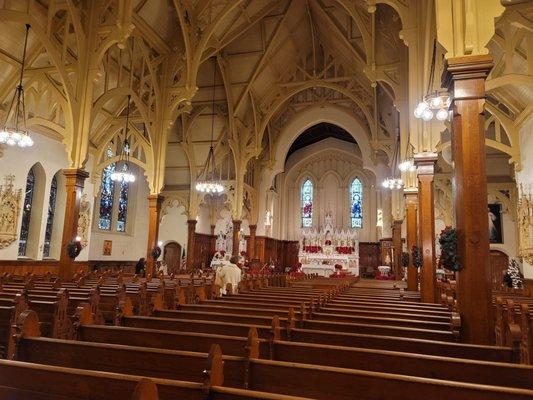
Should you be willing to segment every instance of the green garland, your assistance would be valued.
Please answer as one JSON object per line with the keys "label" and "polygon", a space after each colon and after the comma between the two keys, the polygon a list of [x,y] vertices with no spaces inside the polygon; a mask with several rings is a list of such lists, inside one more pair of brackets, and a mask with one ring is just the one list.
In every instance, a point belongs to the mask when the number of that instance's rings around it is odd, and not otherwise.
{"label": "green garland", "polygon": [[457,245],[457,230],[450,227],[446,227],[446,228],[442,230],[439,238],[439,242],[441,249],[441,254],[439,260],[439,265],[444,268],[456,272],[462,269],[464,267],[458,262]]}
{"label": "green garland", "polygon": [[423,265],[423,258],[421,249],[419,246],[413,245],[411,250],[411,254],[413,262],[413,266],[416,268],[421,268]]}
{"label": "green garland", "polygon": [[407,268],[409,264],[409,253],[407,252],[402,252],[402,260],[401,258],[402,266],[405,268]]}

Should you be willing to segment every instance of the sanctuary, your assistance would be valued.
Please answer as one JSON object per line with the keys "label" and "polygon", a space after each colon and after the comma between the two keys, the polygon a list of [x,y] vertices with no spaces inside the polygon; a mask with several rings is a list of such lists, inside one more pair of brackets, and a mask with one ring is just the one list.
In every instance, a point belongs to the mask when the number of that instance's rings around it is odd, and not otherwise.
{"label": "sanctuary", "polygon": [[341,265],[343,270],[349,272],[355,276],[359,276],[359,248],[358,233],[357,229],[337,229],[334,225],[331,212],[328,212],[325,217],[324,224],[320,229],[306,228],[302,228],[300,243],[300,248],[298,259],[302,266],[302,271],[307,274],[316,274],[327,277],[335,272],[335,265]]}

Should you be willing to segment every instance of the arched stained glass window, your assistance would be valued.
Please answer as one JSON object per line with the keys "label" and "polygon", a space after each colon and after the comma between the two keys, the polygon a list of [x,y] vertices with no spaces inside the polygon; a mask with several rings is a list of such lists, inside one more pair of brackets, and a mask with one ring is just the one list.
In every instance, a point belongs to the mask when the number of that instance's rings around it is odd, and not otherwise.
{"label": "arched stained glass window", "polygon": [[54,176],[51,183],[49,200],[47,221],[46,225],[44,245],[43,246],[43,257],[46,258],[50,256],[50,252],[52,237],[53,226],[56,204],[57,195],[58,189],[57,178],[54,174]]}
{"label": "arched stained glass window", "polygon": [[[101,182],[100,193],[98,221],[98,229],[102,230],[118,232],[127,232],[127,220],[128,208],[132,187],[131,183],[118,180],[114,182],[111,177],[113,173],[117,170],[117,163],[113,162],[103,169]],[[107,149],[106,155],[108,159],[115,155],[111,147]]]}
{"label": "arched stained glass window", "polygon": [[111,179],[111,175],[115,172],[116,163],[112,163],[103,169],[100,192],[100,200],[99,217],[98,228],[104,230],[111,230],[113,213],[113,207],[115,191],[115,182]]}
{"label": "arched stained glass window", "polygon": [[125,232],[126,226],[127,212],[128,202],[128,198],[129,182],[120,182],[120,190],[118,200],[118,210],[117,227],[117,231],[121,232]]}
{"label": "arched stained glass window", "polygon": [[20,256],[26,256],[27,242],[28,241],[30,224],[32,208],[33,199],[35,184],[35,173],[33,167],[29,172],[27,176],[22,220],[18,254]]}
{"label": "arched stained glass window", "polygon": [[357,177],[352,182],[350,189],[350,196],[351,206],[350,210],[351,228],[361,228],[362,226],[363,215],[362,214],[362,208],[363,190],[361,182]]}
{"label": "arched stained glass window", "polygon": [[313,207],[313,183],[308,178],[303,184],[301,190],[301,213],[302,227],[312,227]]}

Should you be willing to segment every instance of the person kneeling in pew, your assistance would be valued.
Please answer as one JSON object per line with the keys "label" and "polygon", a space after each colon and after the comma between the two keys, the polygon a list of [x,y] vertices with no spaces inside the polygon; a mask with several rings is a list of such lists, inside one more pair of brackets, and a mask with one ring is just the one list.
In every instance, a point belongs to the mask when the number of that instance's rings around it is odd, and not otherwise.
{"label": "person kneeling in pew", "polygon": [[220,285],[220,291],[221,295],[227,294],[226,287],[229,282],[232,286],[233,293],[236,293],[238,289],[238,286],[242,278],[242,273],[241,269],[237,265],[239,260],[238,256],[232,256],[229,263],[225,263],[217,269],[215,281]]}

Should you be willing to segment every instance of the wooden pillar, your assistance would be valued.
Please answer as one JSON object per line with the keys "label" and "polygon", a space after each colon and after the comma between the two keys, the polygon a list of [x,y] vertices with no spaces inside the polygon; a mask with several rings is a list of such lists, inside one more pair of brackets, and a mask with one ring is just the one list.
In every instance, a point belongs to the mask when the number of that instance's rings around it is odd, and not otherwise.
{"label": "wooden pillar", "polygon": [[402,239],[401,234],[402,224],[402,220],[393,220],[392,227],[392,231],[393,261],[392,259],[393,266],[392,270],[395,276],[395,279],[400,280],[402,279],[402,261],[401,263],[402,255]]}
{"label": "wooden pillar", "polygon": [[210,225],[210,233],[213,237],[214,236],[215,230],[216,225]]}
{"label": "wooden pillar", "polygon": [[187,220],[188,232],[187,252],[186,265],[188,271],[192,271],[194,267],[194,259],[195,237],[195,232],[197,221],[194,219],[190,220]]}
{"label": "wooden pillar", "polygon": [[437,302],[436,295],[436,277],[435,254],[435,228],[434,205],[434,169],[437,158],[437,154],[433,153],[420,153],[415,155],[415,163],[417,167],[419,196],[419,243],[423,258],[423,265],[420,272],[420,280],[421,302]]}
{"label": "wooden pillar", "polygon": [[148,195],[148,202],[149,216],[148,220],[149,224],[148,229],[147,254],[146,261],[147,268],[147,272],[153,275],[154,273],[155,260],[152,257],[152,251],[158,244],[158,238],[161,206],[164,198],[157,194],[153,195]]}
{"label": "wooden pillar", "polygon": [[[410,255],[411,253],[412,247],[417,244],[417,220],[418,198],[418,192],[416,188],[406,188],[404,192],[406,207],[406,216],[407,250]],[[418,291],[418,270],[413,265],[412,257],[409,257],[409,264],[407,268],[407,289],[410,291]]]}
{"label": "wooden pillar", "polygon": [[252,260],[255,258],[255,245],[256,235],[257,225],[250,225],[249,228],[250,232],[249,241],[249,246],[250,250],[249,259]]}
{"label": "wooden pillar", "polygon": [[242,222],[241,220],[233,220],[233,255],[239,255],[239,254],[240,231]]}
{"label": "wooden pillar", "polygon": [[494,65],[490,55],[478,55],[448,59],[443,77],[443,86],[447,88],[453,100],[451,107],[453,112],[452,131],[452,151],[454,166],[454,184],[455,225],[458,233],[458,261],[463,267],[457,278],[457,295],[458,307],[462,317],[462,332],[464,341],[477,344],[488,344],[492,343],[493,321],[489,265],[489,240],[487,210],[487,189],[484,120],[485,88],[485,79]]}
{"label": "wooden pillar", "polygon": [[74,272],[74,259],[70,258],[67,251],[67,245],[75,239],[77,235],[79,213],[81,200],[85,179],[90,175],[85,170],[79,169],[64,169],[63,173],[66,178],[66,197],[65,212],[63,228],[59,266],[59,278],[63,281],[71,280]]}

